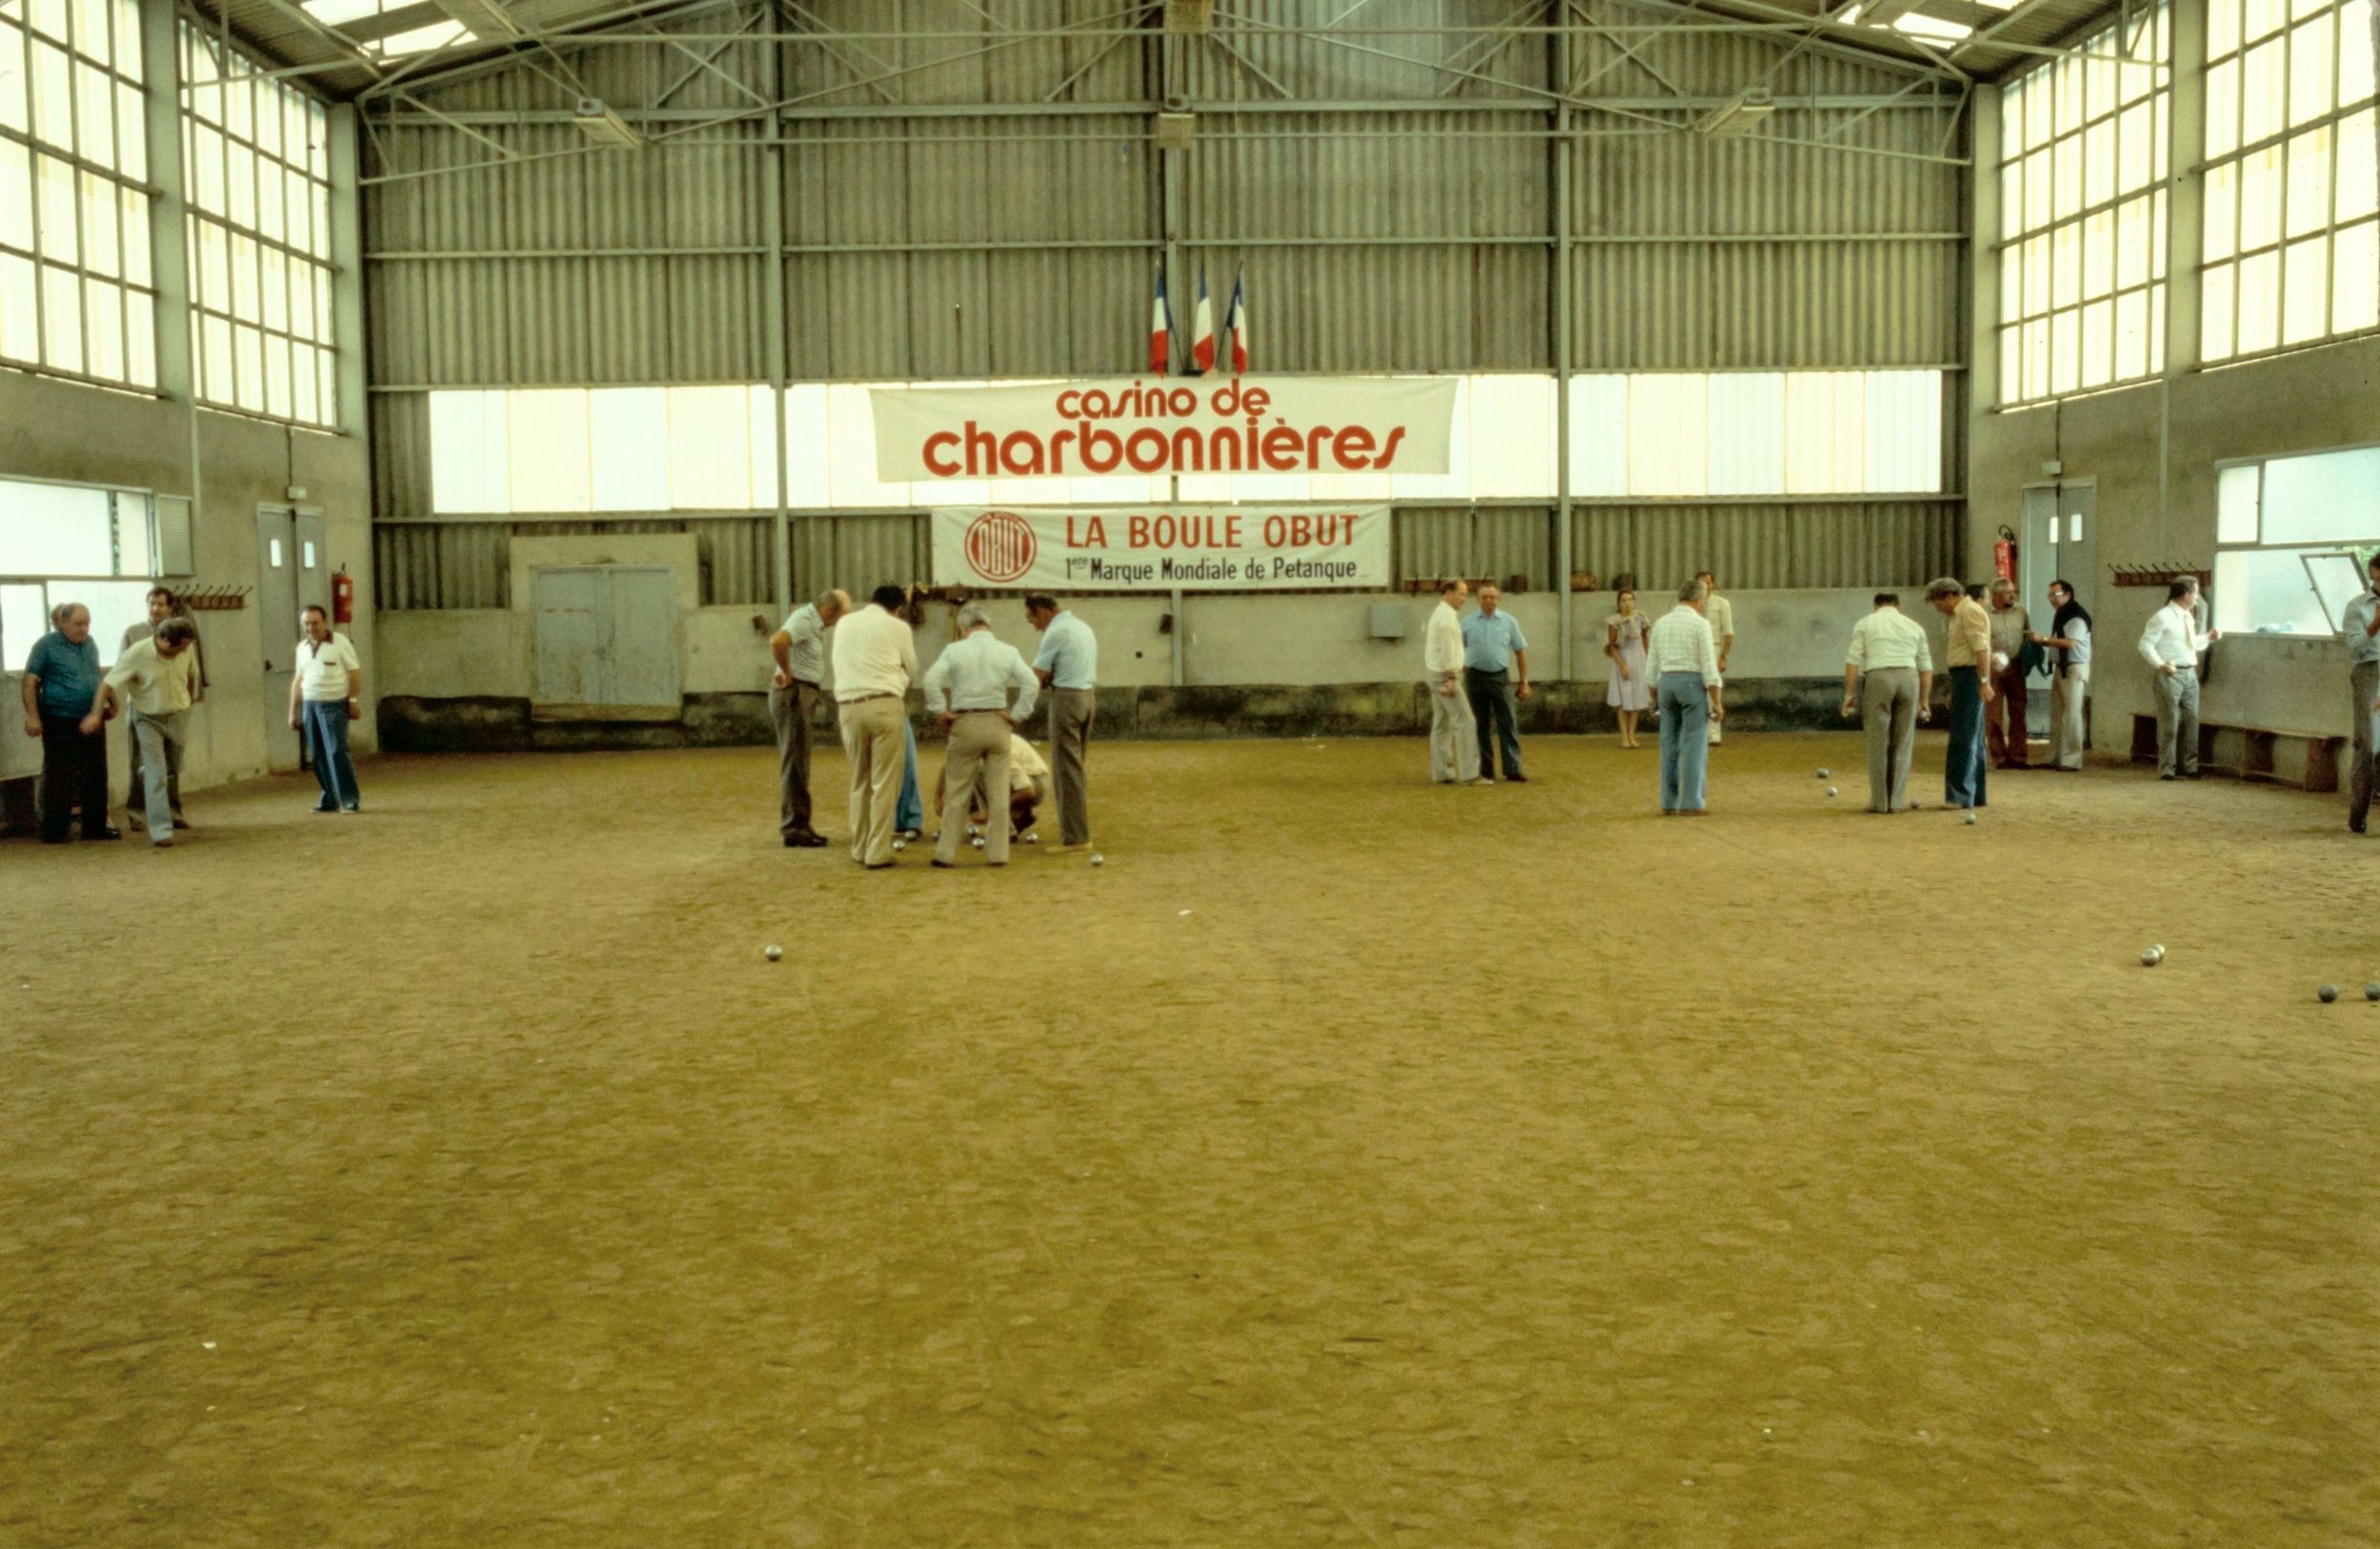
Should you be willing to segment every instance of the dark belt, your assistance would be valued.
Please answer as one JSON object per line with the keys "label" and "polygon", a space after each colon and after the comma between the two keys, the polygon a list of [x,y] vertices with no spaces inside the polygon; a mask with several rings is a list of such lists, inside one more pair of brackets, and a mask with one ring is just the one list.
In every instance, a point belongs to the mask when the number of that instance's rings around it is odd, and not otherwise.
{"label": "dark belt", "polygon": [[1506,681],[1509,677],[1510,669],[1478,669],[1466,666],[1465,670],[1468,675],[1497,681]]}
{"label": "dark belt", "polygon": [[888,692],[881,692],[841,701],[840,705],[846,706],[885,699],[898,699],[903,696]]}

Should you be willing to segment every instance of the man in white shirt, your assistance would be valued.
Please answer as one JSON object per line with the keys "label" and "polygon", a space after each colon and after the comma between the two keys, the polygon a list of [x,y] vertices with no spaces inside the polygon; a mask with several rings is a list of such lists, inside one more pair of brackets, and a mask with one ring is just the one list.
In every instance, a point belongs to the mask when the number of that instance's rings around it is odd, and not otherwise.
{"label": "man in white shirt", "polygon": [[905,694],[918,675],[913,632],[899,614],[907,600],[900,586],[877,586],[867,606],[843,620],[834,632],[832,665],[842,741],[850,765],[851,856],[869,870],[890,868],[896,810],[904,766]]}
{"label": "man in white shirt", "polygon": [[1909,806],[1908,786],[1914,755],[1914,733],[1916,723],[1924,719],[1934,679],[1930,643],[1922,627],[1900,611],[1898,594],[1879,591],[1874,598],[1874,611],[1855,626],[1847,656],[1842,714],[1863,713],[1868,760],[1871,813],[1892,814]]}
{"label": "man in white shirt", "polygon": [[1431,707],[1430,762],[1432,778],[1437,784],[1480,784],[1476,721],[1462,685],[1467,658],[1459,616],[1468,597],[1468,584],[1458,579],[1441,582],[1440,606],[1433,609],[1425,628],[1425,677]]}
{"label": "man in white shirt", "polygon": [[360,719],[361,665],[349,638],[332,632],[326,610],[320,605],[307,605],[303,613],[305,634],[296,648],[288,721],[292,730],[300,730],[322,789],[315,812],[360,811],[360,792],[348,745],[349,722]]}
{"label": "man in white shirt", "polygon": [[[959,610],[957,622],[962,637],[942,650],[924,679],[926,706],[940,718],[949,739],[943,772],[943,801],[933,865],[948,869],[956,864],[958,844],[965,829],[971,801],[979,787],[987,791],[1007,791],[1013,724],[1029,719],[1040,690],[1039,677],[1019,651],[996,637],[982,605],[969,602]],[[986,823],[985,863],[1003,866],[1008,860],[1009,829],[1005,824]]]}
{"label": "man in white shirt", "polygon": [[1645,672],[1656,690],[1660,730],[1660,797],[1663,814],[1702,815],[1706,813],[1707,725],[1723,717],[1716,644],[1704,610],[1707,593],[1699,577],[1678,589],[1678,606],[1655,624],[1648,636]]}
{"label": "man in white shirt", "polygon": [[2208,645],[2220,639],[2220,630],[2200,632],[2194,612],[2200,585],[2194,576],[2176,576],[2169,585],[2169,603],[2152,615],[2138,644],[2141,655],[2158,675],[2153,685],[2157,703],[2159,773],[2162,780],[2199,778],[2198,757],[2199,658]]}
{"label": "man in white shirt", "polygon": [[[1724,678],[1728,668],[1735,635],[1731,601],[1717,592],[1715,571],[1706,569],[1697,573],[1696,579],[1704,588],[1704,613],[1714,645],[1717,671],[1721,677],[1722,700]],[[1710,721],[1706,734],[1709,745],[1718,745],[1722,740],[1721,717],[1714,716]]]}
{"label": "man in white shirt", "polygon": [[823,847],[828,842],[815,831],[809,784],[809,727],[826,667],[826,633],[851,608],[847,592],[831,588],[794,610],[767,644],[776,665],[767,703],[780,751],[781,835],[784,847]]}

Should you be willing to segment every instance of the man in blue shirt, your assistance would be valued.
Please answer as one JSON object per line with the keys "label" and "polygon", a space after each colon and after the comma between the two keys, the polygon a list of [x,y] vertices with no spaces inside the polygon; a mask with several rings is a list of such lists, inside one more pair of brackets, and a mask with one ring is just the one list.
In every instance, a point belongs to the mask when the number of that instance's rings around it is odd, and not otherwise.
{"label": "man in blue shirt", "polygon": [[1043,637],[1033,665],[1041,684],[1050,689],[1050,763],[1053,767],[1061,843],[1056,849],[1061,854],[1092,849],[1084,757],[1096,708],[1097,641],[1089,626],[1045,594],[1033,594],[1024,599],[1028,619]]}
{"label": "man in blue shirt", "polygon": [[52,614],[59,627],[38,639],[26,663],[22,690],[27,734],[42,741],[44,753],[39,800],[40,833],[44,844],[63,844],[69,837],[72,808],[80,804],[84,838],[113,841],[121,835],[107,824],[107,746],[104,724],[96,733],[85,734],[80,725],[99,689],[102,676],[97,645],[89,637],[90,616],[87,606],[66,603]]}
{"label": "man in blue shirt", "polygon": [[1465,652],[1465,689],[1475,716],[1479,751],[1479,777],[1494,778],[1496,748],[1500,748],[1503,776],[1510,783],[1525,783],[1517,733],[1517,700],[1525,701],[1532,695],[1527,676],[1526,640],[1516,618],[1499,610],[1500,590],[1492,583],[1481,585],[1477,594],[1480,611],[1464,619],[1461,627]]}

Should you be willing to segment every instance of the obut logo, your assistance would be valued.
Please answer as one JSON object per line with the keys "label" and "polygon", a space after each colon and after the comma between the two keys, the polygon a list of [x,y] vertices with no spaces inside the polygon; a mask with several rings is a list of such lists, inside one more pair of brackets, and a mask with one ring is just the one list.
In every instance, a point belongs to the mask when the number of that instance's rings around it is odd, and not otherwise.
{"label": "obut logo", "polygon": [[965,550],[971,567],[987,582],[1001,584],[1016,581],[1030,571],[1038,553],[1038,542],[1031,524],[1015,512],[988,511],[976,518],[965,533]]}

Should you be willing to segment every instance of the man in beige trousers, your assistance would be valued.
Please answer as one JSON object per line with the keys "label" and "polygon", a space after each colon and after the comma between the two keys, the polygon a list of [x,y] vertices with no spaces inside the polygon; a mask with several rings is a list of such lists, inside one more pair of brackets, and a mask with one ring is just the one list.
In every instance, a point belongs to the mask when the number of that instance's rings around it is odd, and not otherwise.
{"label": "man in beige trousers", "polygon": [[[944,767],[942,810],[933,866],[954,867],[979,784],[985,792],[1008,792],[1012,725],[1029,718],[1039,693],[1039,679],[1021,653],[996,637],[981,604],[968,603],[960,609],[957,622],[962,638],[944,648],[923,680],[927,708],[937,714],[950,736]],[[1008,861],[1010,825],[988,799],[983,849],[988,865],[1004,865]]]}
{"label": "man in beige trousers", "polygon": [[850,766],[851,859],[871,870],[891,867],[896,809],[905,764],[906,691],[918,676],[913,631],[898,614],[907,601],[901,586],[877,586],[868,606],[842,621],[834,632],[832,664],[842,739]]}

